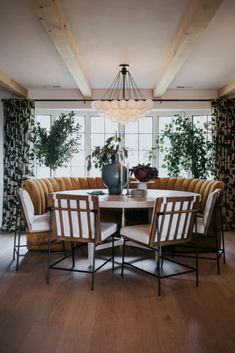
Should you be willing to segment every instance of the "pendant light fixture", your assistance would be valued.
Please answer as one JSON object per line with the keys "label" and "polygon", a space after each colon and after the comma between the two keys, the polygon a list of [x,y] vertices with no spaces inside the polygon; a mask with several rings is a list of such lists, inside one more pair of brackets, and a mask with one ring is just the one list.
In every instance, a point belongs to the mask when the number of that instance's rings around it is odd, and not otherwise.
{"label": "pendant light fixture", "polygon": [[124,124],[135,121],[142,117],[146,116],[153,107],[153,101],[150,99],[145,100],[141,92],[138,88],[128,69],[129,65],[127,64],[120,64],[121,69],[108,90],[105,93],[103,99],[92,102],[92,108],[96,110],[100,115],[119,123]]}

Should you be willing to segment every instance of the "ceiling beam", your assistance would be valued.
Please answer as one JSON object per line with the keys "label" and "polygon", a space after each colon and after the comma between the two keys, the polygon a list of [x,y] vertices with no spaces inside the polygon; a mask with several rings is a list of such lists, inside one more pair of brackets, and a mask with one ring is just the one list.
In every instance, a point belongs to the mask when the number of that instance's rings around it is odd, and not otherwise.
{"label": "ceiling beam", "polygon": [[6,88],[11,92],[18,96],[23,97],[28,97],[28,90],[16,81],[11,77],[2,71],[0,69],[0,85],[5,87]]}
{"label": "ceiling beam", "polygon": [[229,96],[234,95],[235,93],[235,79],[233,80],[218,90],[218,97]]}
{"label": "ceiling beam", "polygon": [[170,48],[160,75],[160,79],[159,80],[154,88],[154,97],[161,97],[165,92],[185,62],[191,54],[194,45],[200,36],[206,28],[217,10],[221,4],[225,0],[194,0],[191,5],[182,23]]}
{"label": "ceiling beam", "polygon": [[61,8],[59,4],[58,0],[28,0],[42,25],[46,31],[56,48],[64,62],[77,85],[81,92],[83,96],[88,98],[92,96],[92,88],[83,71],[80,63],[77,44],[74,39],[72,34],[67,25]]}

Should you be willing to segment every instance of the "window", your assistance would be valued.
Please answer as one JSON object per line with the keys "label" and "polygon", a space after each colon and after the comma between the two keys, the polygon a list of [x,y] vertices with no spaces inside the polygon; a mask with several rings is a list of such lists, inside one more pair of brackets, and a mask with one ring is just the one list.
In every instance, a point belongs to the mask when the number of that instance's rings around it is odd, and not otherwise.
{"label": "window", "polygon": [[[92,152],[96,146],[103,146],[107,138],[111,137],[112,136],[117,132],[118,134],[119,128],[118,123],[115,123],[110,120],[106,119],[103,117],[95,116],[91,116],[90,121],[91,130],[90,135],[91,144],[90,148],[91,154]],[[93,166],[89,172],[90,177],[91,176],[98,176],[100,175],[100,171],[94,167]]]}
{"label": "window", "polygon": [[[158,137],[159,137],[166,127],[166,125],[171,124],[174,122],[174,116],[159,116],[158,122],[159,126],[159,130],[158,128],[159,133]],[[163,167],[165,154],[164,152],[159,152],[158,156],[157,157],[157,163],[160,177],[167,177],[167,168]],[[166,145],[169,146],[170,146],[170,141],[166,141]]]}
{"label": "window", "polygon": [[78,175],[84,176],[85,174],[85,156],[86,158],[85,151],[85,118],[86,117],[77,115],[74,117],[75,123],[79,123],[81,127],[78,133],[80,137],[79,142],[80,144],[78,153],[74,154],[72,159],[68,165],[69,166],[62,167],[57,169],[54,173],[56,177],[64,177],[68,176],[75,177]]}
{"label": "window", "polygon": [[137,165],[139,163],[148,163],[149,159],[149,152],[152,148],[153,130],[153,123],[152,125],[153,117],[145,117],[137,121],[130,123],[125,126],[125,132],[124,137],[125,143],[125,147],[128,148],[128,161],[131,166]]}
{"label": "window", "polygon": [[[35,173],[34,173],[37,178],[41,178],[50,177],[50,169],[47,167],[46,167],[43,165],[40,166],[39,163],[35,163]],[[49,131],[51,124],[51,115],[36,115],[36,123],[40,123],[40,127],[48,129],[46,130]]]}
{"label": "window", "polygon": [[[53,176],[59,177],[64,176],[100,176],[100,171],[94,168],[87,172],[87,168],[86,157],[93,152],[95,146],[100,145],[102,146],[107,138],[114,135],[117,132],[123,136],[123,143],[128,150],[128,162],[130,167],[142,163],[146,164],[150,162],[149,157],[149,152],[154,145],[157,138],[166,125],[172,122],[177,111],[166,112],[154,112],[151,116],[145,117],[135,122],[125,125],[120,125],[102,117],[94,115],[94,111],[85,110],[74,110],[76,114],[75,121],[80,123],[81,127],[79,134],[81,136],[80,143],[79,153],[73,156],[72,160],[68,165],[58,169],[50,174],[50,170],[44,166],[40,166],[36,163],[35,176],[39,178]],[[66,110],[51,110],[47,111],[42,109],[36,112],[36,121],[40,123],[42,127],[49,129],[54,120],[63,112],[69,112],[74,109]],[[207,114],[202,114],[200,110],[199,112],[188,112],[188,116],[195,125],[204,129],[208,139],[211,139],[211,130],[210,128],[211,116]],[[158,168],[160,177],[167,176],[167,170],[162,167],[164,156],[161,152],[155,156],[156,158],[151,161],[152,165]]]}

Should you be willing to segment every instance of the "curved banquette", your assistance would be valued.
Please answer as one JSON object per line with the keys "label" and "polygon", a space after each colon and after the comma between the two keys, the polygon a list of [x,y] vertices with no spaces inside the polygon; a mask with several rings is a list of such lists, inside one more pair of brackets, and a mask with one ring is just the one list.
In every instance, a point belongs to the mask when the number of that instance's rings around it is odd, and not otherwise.
{"label": "curved banquette", "polygon": [[[81,178],[71,177],[62,177],[60,178],[44,178],[38,179],[34,178],[26,180],[23,186],[28,192],[32,200],[34,206],[35,214],[44,214],[47,210],[48,194],[54,192],[58,191],[82,189],[104,189],[105,187],[101,177],[92,178],[92,177]],[[198,179],[180,178],[160,178],[147,184],[149,189],[160,189],[196,192],[201,194],[201,204],[202,212],[204,210],[208,194],[216,189],[224,189],[224,183],[220,181],[215,181]],[[30,249],[36,241],[42,241],[47,239],[47,234],[37,233],[34,238],[30,236],[31,240],[27,242]],[[136,180],[134,178],[130,178],[130,188],[136,188],[137,184]],[[113,209],[111,214],[109,210],[103,214],[103,218],[113,218]],[[131,211],[129,211],[130,217],[140,219],[136,215],[136,209],[131,216]],[[116,218],[121,218],[120,214],[120,210],[116,210]],[[115,221],[120,224],[120,222],[116,219]]]}

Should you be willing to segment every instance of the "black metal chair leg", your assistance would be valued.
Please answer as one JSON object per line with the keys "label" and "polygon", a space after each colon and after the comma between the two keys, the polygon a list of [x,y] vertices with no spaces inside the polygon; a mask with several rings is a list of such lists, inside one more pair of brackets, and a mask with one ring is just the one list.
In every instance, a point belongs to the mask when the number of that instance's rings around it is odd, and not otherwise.
{"label": "black metal chair leg", "polygon": [[17,227],[14,234],[13,250],[13,262],[15,260],[16,246],[17,232]]}
{"label": "black metal chair leg", "polygon": [[51,227],[52,229],[52,213],[50,213],[50,227],[48,239],[48,258],[47,275],[47,284],[51,283],[50,282],[50,274],[51,258],[51,246],[52,232]]}
{"label": "black metal chair leg", "polygon": [[71,244],[71,248],[72,262],[72,266],[74,269],[75,265],[75,249],[73,241]]}
{"label": "black metal chair leg", "polygon": [[20,252],[20,248],[21,234],[21,230],[19,226],[18,235],[18,241],[16,247],[17,251],[16,249],[16,271],[18,271],[19,267],[19,262]]}
{"label": "black metal chair leg", "polygon": [[164,248],[162,248],[161,261],[161,266],[160,264],[161,271],[163,269],[164,255]]}
{"label": "black metal chair leg", "polygon": [[95,265],[95,254],[96,244],[94,244],[93,249],[93,258],[92,273],[91,288],[91,290],[94,290],[95,282],[95,270],[96,272]]}
{"label": "black metal chair leg", "polygon": [[217,228],[215,228],[215,236],[216,250],[216,254],[217,270],[217,274],[220,275],[220,259],[219,252],[218,239]]}
{"label": "black metal chair leg", "polygon": [[226,264],[225,249],[224,233],[223,228],[223,223],[222,225],[221,232],[222,242],[222,246],[223,256],[223,260],[224,264]]}
{"label": "black metal chair leg", "polygon": [[123,276],[124,268],[124,263],[125,255],[125,251],[126,239],[124,238],[123,246],[122,253],[122,265],[121,272],[121,276]]}
{"label": "black metal chair leg", "polygon": [[195,254],[196,270],[196,287],[200,286],[199,285],[199,264],[198,249],[198,237],[196,232],[195,241]]}
{"label": "black metal chair leg", "polygon": [[112,236],[112,272],[114,272],[114,236]]}
{"label": "black metal chair leg", "polygon": [[158,296],[161,296],[161,273],[160,258],[160,249],[158,246],[157,255],[157,286]]}

